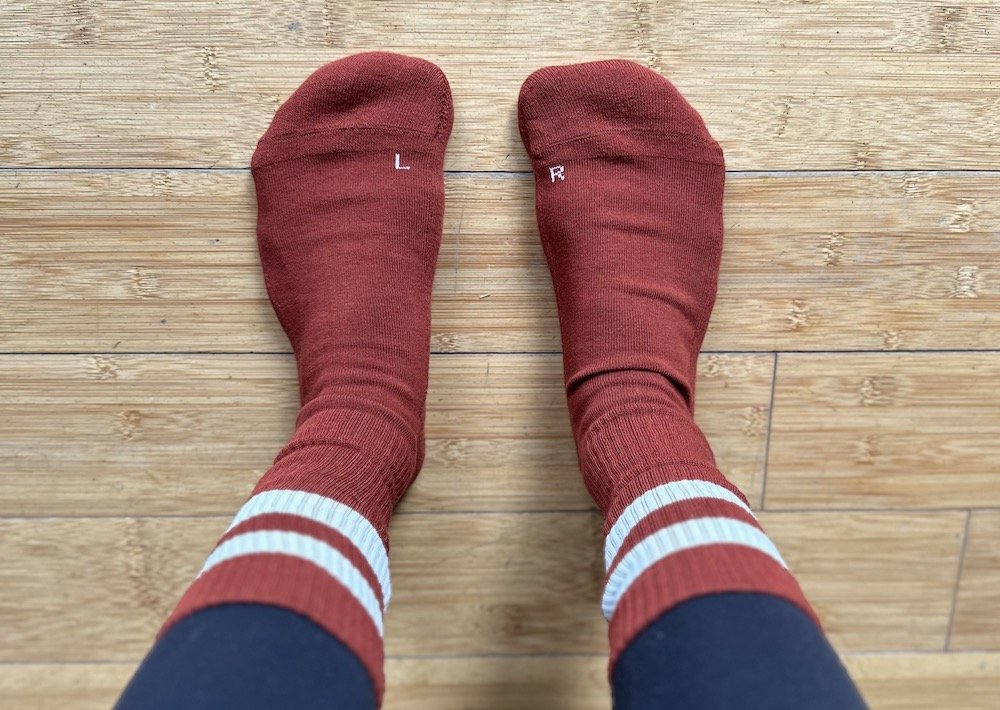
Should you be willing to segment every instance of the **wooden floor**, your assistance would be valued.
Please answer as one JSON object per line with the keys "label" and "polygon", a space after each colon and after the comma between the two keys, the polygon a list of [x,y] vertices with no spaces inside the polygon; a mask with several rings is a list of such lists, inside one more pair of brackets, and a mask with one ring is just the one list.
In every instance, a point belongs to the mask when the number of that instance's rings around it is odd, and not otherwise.
{"label": "wooden floor", "polygon": [[427,465],[392,525],[395,600],[387,619],[388,710],[609,708],[604,672],[605,624],[599,612],[599,519],[579,481],[560,382],[559,341],[551,288],[535,231],[530,173],[516,130],[515,103],[520,81],[538,66],[617,56],[641,61],[672,79],[703,115],[727,154],[726,248],[718,303],[701,361],[699,417],[726,472],[747,492],[813,601],[853,675],[876,708],[997,708],[1000,693],[1000,5],[988,1],[730,0],[483,2],[2,0],[0,18],[0,706],[8,708],[107,708],[150,643],[153,633],[291,429],[297,404],[293,361],[265,297],[256,254],[249,156],[277,106],[321,62],[376,48],[416,54],[441,64],[453,86],[457,120],[447,159],[447,217],[435,290]]}

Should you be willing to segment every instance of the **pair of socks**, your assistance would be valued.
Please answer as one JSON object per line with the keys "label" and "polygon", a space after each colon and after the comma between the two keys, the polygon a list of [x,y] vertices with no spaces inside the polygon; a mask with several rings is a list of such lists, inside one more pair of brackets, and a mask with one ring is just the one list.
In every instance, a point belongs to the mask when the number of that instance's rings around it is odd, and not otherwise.
{"label": "pair of socks", "polygon": [[[445,74],[427,61],[388,53],[366,53],[334,62],[319,69],[281,106],[253,155],[252,172],[257,192],[259,246],[267,292],[296,356],[302,406],[293,437],[261,480],[161,630],[161,634],[198,611],[227,604],[263,604],[298,612],[350,649],[369,675],[377,698],[383,693],[383,614],[391,595],[387,550],[390,513],[417,475],[423,459],[432,282],[442,233],[444,202],[443,158],[454,116]],[[786,600],[815,618],[800,589],[738,489],[719,472],[705,438],[693,420],[696,361],[713,306],[722,244],[723,154],[697,113],[665,78],[633,62],[615,60],[541,69],[525,80],[518,102],[519,127],[534,170],[539,231],[556,293],[572,426],[585,483],[606,518],[604,613],[610,622],[611,671],[628,645],[657,618],[689,599],[728,592],[756,592]]]}

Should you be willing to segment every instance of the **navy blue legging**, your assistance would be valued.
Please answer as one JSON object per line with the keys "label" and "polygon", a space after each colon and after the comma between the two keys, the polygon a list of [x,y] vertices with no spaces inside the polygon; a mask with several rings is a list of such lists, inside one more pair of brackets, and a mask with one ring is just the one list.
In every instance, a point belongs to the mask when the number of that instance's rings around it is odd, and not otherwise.
{"label": "navy blue legging", "polygon": [[[612,683],[615,710],[661,710],[665,708],[739,708],[743,710],[864,709],[863,701],[827,640],[801,610],[780,598],[750,593],[723,593],[693,599],[662,615],[628,646],[617,663]],[[364,667],[343,644],[303,616],[280,608],[255,604],[233,604],[202,610],[178,622],[150,650],[116,706],[126,710],[237,708],[248,710],[271,708],[371,710],[376,706],[372,685]]]}

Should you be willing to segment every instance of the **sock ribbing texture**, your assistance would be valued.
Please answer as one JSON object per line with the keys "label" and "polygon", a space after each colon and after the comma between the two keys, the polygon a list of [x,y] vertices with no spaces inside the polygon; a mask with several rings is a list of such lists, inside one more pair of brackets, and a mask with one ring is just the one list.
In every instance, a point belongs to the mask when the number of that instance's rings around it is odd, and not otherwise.
{"label": "sock ribbing texture", "polygon": [[709,444],[693,420],[696,363],[715,299],[723,233],[722,204],[725,172],[722,152],[697,113],[665,78],[637,64],[621,60],[542,68],[524,81],[519,100],[519,128],[534,169],[539,232],[552,277],[559,314],[568,404],[584,482],[605,515],[605,559],[607,572],[602,607],[610,622],[611,666],[630,641],[659,615],[689,598],[732,590],[762,592],[788,599],[816,618],[774,545],[764,533],[741,492],[718,471]]}
{"label": "sock ribbing texture", "polygon": [[441,238],[444,200],[443,159],[452,123],[452,102],[447,80],[437,67],[422,60],[384,52],[350,56],[320,68],[280,107],[254,154],[251,165],[258,201],[258,243],[267,292],[295,353],[302,405],[293,436],[259,483],[160,632],[197,610],[224,603],[253,602],[285,607],[307,616],[347,645],[369,671],[379,698],[383,690],[382,614],[389,600],[388,525],[392,509],[415,478],[424,457],[423,430],[429,356],[431,286]]}

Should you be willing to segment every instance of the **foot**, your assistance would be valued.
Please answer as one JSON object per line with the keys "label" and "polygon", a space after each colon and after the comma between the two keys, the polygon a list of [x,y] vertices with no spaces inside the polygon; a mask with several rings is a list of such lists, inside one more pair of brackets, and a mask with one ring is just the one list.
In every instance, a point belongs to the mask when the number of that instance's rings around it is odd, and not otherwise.
{"label": "foot", "polygon": [[717,470],[710,446],[693,419],[696,362],[715,299],[722,244],[723,154],[698,114],[665,78],[633,62],[613,60],[541,69],[526,79],[519,98],[519,126],[534,169],[539,230],[555,289],[564,353],[565,382],[575,440],[586,485],[605,515],[607,577],[602,607],[611,624],[612,663],[631,640],[661,613],[694,596],[734,590],[767,592],[809,607],[774,546],[761,529],[741,492]]}
{"label": "foot", "polygon": [[302,407],[294,436],[259,483],[162,630],[196,611],[219,604],[245,602],[279,606],[302,614],[344,643],[367,668],[377,695],[382,696],[382,615],[390,596],[387,549],[389,520],[393,507],[417,475],[423,456],[423,422],[428,373],[431,287],[442,231],[444,193],[443,159],[452,119],[451,93],[442,71],[426,61],[392,54],[370,52],[333,62],[314,72],[278,111],[252,158],[258,206],[258,240],[266,288],[297,359]]}

